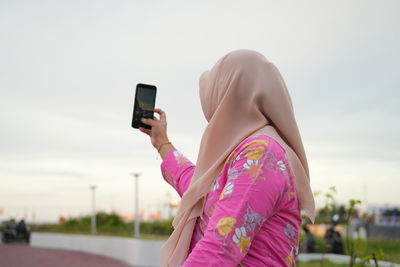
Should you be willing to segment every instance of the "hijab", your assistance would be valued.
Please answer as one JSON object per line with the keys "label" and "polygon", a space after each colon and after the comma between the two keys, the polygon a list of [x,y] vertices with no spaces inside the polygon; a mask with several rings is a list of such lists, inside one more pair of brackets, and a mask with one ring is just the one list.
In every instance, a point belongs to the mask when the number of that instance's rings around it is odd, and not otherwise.
{"label": "hijab", "polygon": [[230,153],[245,139],[252,136],[266,135],[276,140],[285,150],[289,165],[294,176],[296,191],[302,211],[313,221],[315,211],[314,200],[310,186],[309,172],[307,160],[298,127],[295,118],[292,102],[285,84],[277,68],[262,55],[257,52],[249,50],[238,50],[229,53],[220,59],[211,70],[205,72],[201,75],[199,84],[202,109],[208,123],[202,137],[195,170],[187,191],[183,194],[179,208],[173,222],[174,231],[161,249],[161,263],[163,267],[174,267],[182,265],[187,257],[196,220],[202,213],[206,197]]}

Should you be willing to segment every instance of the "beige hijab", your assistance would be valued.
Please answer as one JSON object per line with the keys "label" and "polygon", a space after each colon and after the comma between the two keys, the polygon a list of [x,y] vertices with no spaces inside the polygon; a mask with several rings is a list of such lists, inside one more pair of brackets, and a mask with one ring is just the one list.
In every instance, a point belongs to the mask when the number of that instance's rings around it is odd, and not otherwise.
{"label": "beige hijab", "polygon": [[183,264],[187,256],[190,243],[197,217],[201,215],[206,196],[210,190],[216,177],[220,172],[226,159],[239,143],[250,136],[267,135],[279,142],[285,150],[288,158],[289,165],[295,178],[297,193],[301,208],[310,219],[314,222],[314,201],[309,182],[309,171],[305,153],[295,118],[292,103],[286,86],[277,68],[262,55],[256,52],[248,50],[239,50],[230,53],[220,59],[212,69],[203,73],[200,79],[200,97],[204,114],[209,123],[202,137],[196,168],[188,189],[183,195],[178,212],[173,222],[174,231],[161,250],[162,267],[175,267]]}

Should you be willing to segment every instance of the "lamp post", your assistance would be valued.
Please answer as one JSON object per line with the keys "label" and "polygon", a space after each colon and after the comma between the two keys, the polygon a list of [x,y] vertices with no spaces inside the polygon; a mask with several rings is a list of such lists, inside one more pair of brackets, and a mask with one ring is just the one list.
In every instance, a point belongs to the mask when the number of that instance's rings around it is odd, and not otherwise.
{"label": "lamp post", "polygon": [[140,175],[140,173],[133,173],[132,175],[134,176],[135,180],[135,202],[134,219],[135,219],[134,226],[134,236],[135,238],[139,238],[140,236],[140,231],[139,212],[139,195],[138,182],[138,178]]}
{"label": "lamp post", "polygon": [[91,226],[91,232],[94,236],[96,233],[96,219],[95,202],[95,191],[96,187],[97,186],[94,185],[90,186],[90,188],[92,191],[92,209]]}

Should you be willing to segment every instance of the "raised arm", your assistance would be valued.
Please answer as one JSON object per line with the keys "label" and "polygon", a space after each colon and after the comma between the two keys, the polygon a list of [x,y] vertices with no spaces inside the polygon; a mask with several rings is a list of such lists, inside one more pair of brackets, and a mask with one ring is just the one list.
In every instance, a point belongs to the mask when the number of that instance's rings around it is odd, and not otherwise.
{"label": "raised arm", "polygon": [[174,187],[178,194],[182,197],[183,193],[186,191],[189,186],[192,177],[194,172],[195,167],[193,163],[189,161],[186,157],[177,150],[171,150],[165,156],[161,166],[162,175],[167,182]]}
{"label": "raised arm", "polygon": [[159,119],[155,117],[152,119],[142,119],[143,123],[152,127],[152,129],[139,128],[140,131],[146,134],[150,137],[152,145],[156,148],[163,160],[161,167],[162,174],[165,180],[174,187],[180,196],[187,190],[192,176],[193,176],[195,166],[177,150],[175,148],[168,139],[167,130],[167,121],[165,112],[160,109],[156,109],[153,111],[159,115]]}

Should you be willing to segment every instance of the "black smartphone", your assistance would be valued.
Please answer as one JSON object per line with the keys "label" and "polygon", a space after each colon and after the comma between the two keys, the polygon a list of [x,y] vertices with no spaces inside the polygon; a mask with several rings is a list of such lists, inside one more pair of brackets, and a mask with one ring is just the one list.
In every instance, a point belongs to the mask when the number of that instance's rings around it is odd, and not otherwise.
{"label": "black smartphone", "polygon": [[154,113],[153,111],[155,107],[156,94],[157,88],[153,85],[139,83],[136,87],[136,91],[135,95],[133,115],[132,122],[132,127],[137,128],[142,127],[147,129],[151,129],[151,127],[142,123],[141,120],[143,118],[154,118]]}

